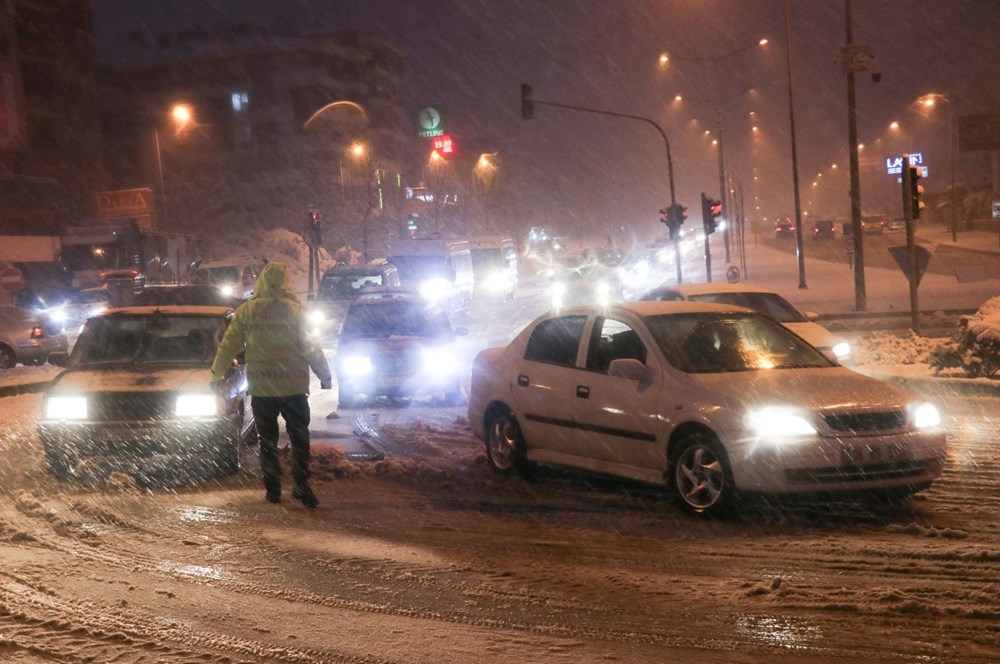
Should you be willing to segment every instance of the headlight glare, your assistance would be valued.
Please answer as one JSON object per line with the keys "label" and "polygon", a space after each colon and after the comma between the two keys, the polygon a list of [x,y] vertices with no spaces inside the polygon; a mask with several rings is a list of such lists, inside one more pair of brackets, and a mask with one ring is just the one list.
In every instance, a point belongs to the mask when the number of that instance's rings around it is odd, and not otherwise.
{"label": "headlight glare", "polygon": [[216,397],[212,394],[182,394],[177,397],[175,412],[176,416],[181,418],[188,417],[211,417],[218,414],[218,409]]}
{"label": "headlight glare", "polygon": [[323,312],[319,310],[311,310],[308,315],[308,321],[312,324],[317,326],[323,323],[325,316]]}
{"label": "headlight glare", "polygon": [[88,407],[86,398],[81,396],[53,396],[48,399],[46,405],[46,418],[50,420],[82,420],[88,418]]}
{"label": "headlight glare", "polygon": [[456,366],[456,361],[454,356],[448,349],[442,348],[429,348],[422,351],[423,368],[426,372],[438,375],[449,375],[455,372]]}
{"label": "headlight glare", "polygon": [[941,424],[941,418],[939,412],[933,404],[925,402],[915,408],[913,415],[913,426],[918,429],[932,428]]}
{"label": "headlight glare", "polygon": [[363,375],[373,372],[373,365],[370,357],[364,356],[347,356],[342,361],[342,368],[345,373],[349,375]]}
{"label": "headlight glare", "polygon": [[748,415],[747,424],[760,437],[764,438],[775,437],[816,435],[817,429],[799,413],[783,408],[764,408]]}
{"label": "headlight glare", "polygon": [[449,286],[447,280],[441,277],[429,279],[422,283],[419,289],[420,295],[429,300],[435,301],[443,299],[447,295]]}
{"label": "headlight glare", "polygon": [[850,345],[846,342],[840,342],[832,347],[832,351],[835,356],[838,360],[842,360],[847,358],[851,353],[851,349]]}

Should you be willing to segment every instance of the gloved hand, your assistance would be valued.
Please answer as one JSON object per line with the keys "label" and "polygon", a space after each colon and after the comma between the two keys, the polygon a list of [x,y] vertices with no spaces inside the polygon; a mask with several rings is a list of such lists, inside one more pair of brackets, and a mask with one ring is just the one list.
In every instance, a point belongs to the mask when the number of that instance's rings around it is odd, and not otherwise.
{"label": "gloved hand", "polygon": [[326,390],[332,389],[332,379],[325,379],[327,380],[322,380],[320,381],[320,385],[321,389]]}

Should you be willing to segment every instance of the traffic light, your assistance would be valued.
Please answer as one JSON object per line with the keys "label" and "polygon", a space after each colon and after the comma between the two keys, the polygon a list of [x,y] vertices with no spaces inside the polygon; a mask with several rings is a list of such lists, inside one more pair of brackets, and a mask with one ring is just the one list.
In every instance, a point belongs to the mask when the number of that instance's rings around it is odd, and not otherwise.
{"label": "traffic light", "polygon": [[678,227],[684,224],[684,223],[687,218],[687,207],[679,204],[674,203],[670,208],[673,221]]}
{"label": "traffic light", "polygon": [[322,245],[322,227],[319,212],[312,210],[307,213],[305,233],[305,242],[311,247],[318,247]]}
{"label": "traffic light", "polygon": [[908,171],[909,175],[908,182],[903,184],[908,187],[908,201],[910,206],[912,219],[919,219],[921,210],[926,206],[924,202],[921,198],[924,192],[924,187],[918,183],[921,178],[920,168],[913,166],[909,166]]}
{"label": "traffic light", "polygon": [[722,205],[721,201],[709,198],[702,192],[701,197],[702,215],[704,231],[706,235],[715,232],[717,224],[717,219],[722,213]]}
{"label": "traffic light", "polygon": [[521,86],[521,111],[522,119],[528,120],[533,118],[533,111],[532,88],[531,84],[523,83]]}

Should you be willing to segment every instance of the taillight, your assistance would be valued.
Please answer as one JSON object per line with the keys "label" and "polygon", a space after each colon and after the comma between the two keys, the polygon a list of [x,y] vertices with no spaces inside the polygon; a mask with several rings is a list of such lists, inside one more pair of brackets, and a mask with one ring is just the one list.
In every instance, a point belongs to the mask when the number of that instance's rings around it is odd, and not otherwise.
{"label": "taillight", "polygon": [[31,339],[40,339],[45,337],[45,334],[43,330],[39,325],[35,325],[31,331]]}

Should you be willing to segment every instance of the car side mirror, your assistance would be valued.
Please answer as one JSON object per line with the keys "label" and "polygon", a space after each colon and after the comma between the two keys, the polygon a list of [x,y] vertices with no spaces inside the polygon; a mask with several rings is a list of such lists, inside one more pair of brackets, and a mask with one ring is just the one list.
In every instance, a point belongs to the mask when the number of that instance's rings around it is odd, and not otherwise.
{"label": "car side mirror", "polygon": [[616,359],[611,361],[608,371],[609,376],[625,378],[630,380],[641,381],[646,377],[646,366],[638,360],[633,358],[626,359]]}
{"label": "car side mirror", "polygon": [[69,354],[65,351],[56,351],[49,354],[48,361],[51,364],[58,367],[64,368],[68,367],[69,361]]}
{"label": "car side mirror", "polygon": [[807,311],[803,313],[808,321],[814,322],[819,318],[819,314],[817,312]]}

